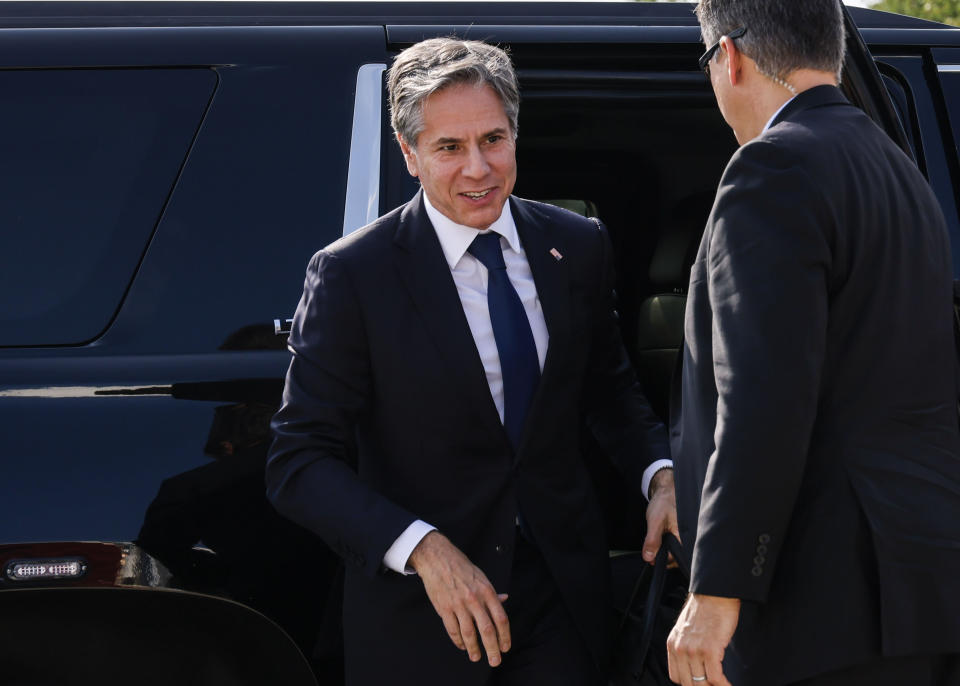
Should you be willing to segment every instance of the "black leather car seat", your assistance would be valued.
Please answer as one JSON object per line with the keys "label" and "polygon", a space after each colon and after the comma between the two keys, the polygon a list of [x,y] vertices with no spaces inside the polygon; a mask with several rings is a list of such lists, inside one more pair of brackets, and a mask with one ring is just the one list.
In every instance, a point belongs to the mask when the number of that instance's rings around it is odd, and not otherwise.
{"label": "black leather car seat", "polygon": [[655,293],[642,301],[639,310],[635,361],[642,386],[653,408],[665,422],[668,418],[671,380],[679,350],[683,339],[684,319],[690,268],[696,256],[700,241],[713,201],[713,194],[700,193],[684,199],[676,205],[656,245],[649,269],[649,278]]}
{"label": "black leather car seat", "polygon": [[596,204],[589,200],[577,199],[544,199],[539,201],[563,208],[585,217],[594,217],[598,216]]}

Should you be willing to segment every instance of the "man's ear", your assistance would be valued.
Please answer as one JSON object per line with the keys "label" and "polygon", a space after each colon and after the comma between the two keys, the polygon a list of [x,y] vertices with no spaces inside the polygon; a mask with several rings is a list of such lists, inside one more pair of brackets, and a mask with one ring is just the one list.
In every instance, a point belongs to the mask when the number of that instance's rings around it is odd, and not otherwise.
{"label": "man's ear", "polygon": [[743,60],[744,56],[739,51],[734,40],[724,35],[720,40],[721,45],[720,49],[726,56],[726,60],[725,71],[731,86],[737,86],[742,79]]}
{"label": "man's ear", "polygon": [[408,144],[400,134],[395,134],[405,160],[408,172],[414,177],[419,177],[419,171],[416,154],[415,150]]}

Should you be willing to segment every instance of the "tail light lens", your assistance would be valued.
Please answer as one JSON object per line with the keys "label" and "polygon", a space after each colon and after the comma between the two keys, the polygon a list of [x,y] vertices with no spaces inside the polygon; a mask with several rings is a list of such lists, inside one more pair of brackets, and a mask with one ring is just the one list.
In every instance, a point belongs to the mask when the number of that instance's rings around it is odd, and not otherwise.
{"label": "tail light lens", "polygon": [[6,566],[4,572],[6,579],[12,582],[18,582],[52,580],[73,580],[82,578],[87,572],[87,562],[82,558],[76,558],[17,560],[10,561]]}

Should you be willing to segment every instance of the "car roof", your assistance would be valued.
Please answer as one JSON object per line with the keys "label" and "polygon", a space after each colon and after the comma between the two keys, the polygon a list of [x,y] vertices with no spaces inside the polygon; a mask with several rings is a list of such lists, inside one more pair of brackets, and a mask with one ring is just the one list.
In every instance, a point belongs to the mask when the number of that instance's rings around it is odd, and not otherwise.
{"label": "car roof", "polygon": [[[0,2],[0,28],[72,27],[241,26],[412,24],[431,25],[483,23],[516,25],[535,24],[566,25],[586,24],[595,25],[697,26],[693,2],[642,2],[593,0],[589,2],[439,1],[364,1],[232,0],[228,1],[162,0],[10,0]],[[859,28],[952,29],[936,22],[863,8],[849,7],[849,11]]]}
{"label": "car roof", "polygon": [[200,1],[178,2],[156,1],[110,1],[66,2],[37,0],[31,1],[0,2],[0,21],[5,25],[49,25],[53,24],[138,26],[149,25],[243,25],[252,23],[269,25],[312,24],[358,24],[411,23],[424,24],[463,23],[482,18],[485,23],[532,24],[566,24],[577,23],[627,25],[641,23],[673,26],[697,24],[693,11],[694,3],[614,2],[517,2],[505,1],[479,2],[381,2],[241,1]]}

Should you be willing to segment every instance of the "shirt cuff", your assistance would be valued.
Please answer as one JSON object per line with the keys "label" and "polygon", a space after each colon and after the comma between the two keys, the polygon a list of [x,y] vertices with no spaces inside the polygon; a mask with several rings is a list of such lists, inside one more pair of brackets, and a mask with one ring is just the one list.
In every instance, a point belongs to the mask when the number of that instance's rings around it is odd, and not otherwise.
{"label": "shirt cuff", "polygon": [[673,469],[673,461],[670,459],[660,459],[655,461],[643,472],[642,479],[642,492],[649,502],[650,497],[649,490],[654,475],[662,469]]}
{"label": "shirt cuff", "polygon": [[386,552],[383,559],[384,566],[391,570],[401,574],[408,575],[416,574],[414,570],[407,567],[407,561],[415,548],[425,536],[437,528],[417,519],[408,526],[406,530],[401,534]]}

